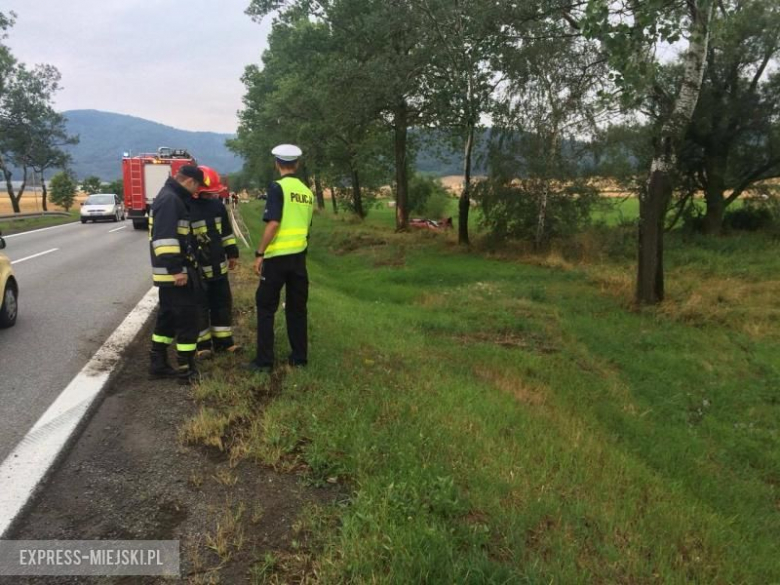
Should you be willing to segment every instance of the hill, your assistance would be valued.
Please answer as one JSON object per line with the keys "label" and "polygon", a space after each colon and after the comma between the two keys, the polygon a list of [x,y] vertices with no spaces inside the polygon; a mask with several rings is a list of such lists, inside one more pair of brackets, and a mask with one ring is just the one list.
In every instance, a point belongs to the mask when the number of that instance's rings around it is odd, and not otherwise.
{"label": "hill", "polygon": [[161,146],[186,149],[198,158],[199,162],[213,167],[222,173],[234,172],[242,167],[244,161],[225,148],[225,140],[232,135],[209,132],[195,132],[178,129],[144,119],[126,115],[94,110],[73,110],[63,112],[67,119],[67,129],[70,134],[79,134],[80,143],[68,149],[73,158],[72,169],[80,179],[93,174],[107,181],[121,178],[121,158],[124,152],[154,152]]}

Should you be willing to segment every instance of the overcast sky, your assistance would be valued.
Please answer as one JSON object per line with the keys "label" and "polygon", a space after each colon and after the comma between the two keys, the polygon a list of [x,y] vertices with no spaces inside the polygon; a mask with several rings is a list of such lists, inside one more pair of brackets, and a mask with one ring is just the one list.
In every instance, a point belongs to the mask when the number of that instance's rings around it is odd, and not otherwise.
{"label": "overcast sky", "polygon": [[260,26],[244,14],[249,0],[81,0],[2,0],[2,12],[16,12],[17,21],[6,41],[18,59],[28,64],[47,63],[56,66],[62,75],[63,88],[56,97],[57,110],[96,109],[133,115],[183,129],[235,133],[244,88],[240,78],[246,65],[259,62],[270,27],[269,17]]}

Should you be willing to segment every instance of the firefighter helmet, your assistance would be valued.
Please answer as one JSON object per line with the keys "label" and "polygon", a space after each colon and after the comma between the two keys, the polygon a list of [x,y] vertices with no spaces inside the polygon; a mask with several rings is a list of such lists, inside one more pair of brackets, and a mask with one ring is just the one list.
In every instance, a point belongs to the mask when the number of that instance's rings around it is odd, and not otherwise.
{"label": "firefighter helmet", "polygon": [[225,188],[222,183],[219,175],[216,171],[209,167],[202,165],[198,167],[203,172],[204,178],[203,185],[198,189],[198,193],[218,193]]}

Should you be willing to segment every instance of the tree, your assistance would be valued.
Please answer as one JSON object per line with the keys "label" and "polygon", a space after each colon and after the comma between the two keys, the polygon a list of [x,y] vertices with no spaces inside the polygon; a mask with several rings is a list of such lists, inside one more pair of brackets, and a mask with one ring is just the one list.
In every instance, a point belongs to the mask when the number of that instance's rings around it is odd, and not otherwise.
{"label": "tree", "polygon": [[535,42],[513,49],[508,47],[502,58],[505,81],[494,112],[494,121],[503,129],[506,143],[512,147],[507,155],[493,155],[492,181],[503,185],[504,189],[493,190],[511,197],[518,197],[516,186],[526,200],[535,201],[536,213],[534,243],[538,249],[549,240],[548,203],[554,199],[562,206],[565,198],[580,198],[589,204],[593,190],[588,184],[587,169],[583,163],[591,148],[590,140],[596,134],[598,118],[608,111],[597,99],[599,90],[605,87],[606,75],[604,62],[593,43],[577,36],[548,35],[549,23],[542,21],[529,29],[528,33],[537,32]]}
{"label": "tree", "polygon": [[705,74],[700,96],[679,157],[679,170],[692,188],[688,191],[700,190],[704,192],[706,204],[703,226],[706,233],[716,234],[721,231],[725,209],[757,182],[780,176],[780,72],[768,72],[780,49],[780,4],[766,0],[722,0],[714,13],[711,39]]}
{"label": "tree", "polygon": [[68,212],[73,205],[75,198],[77,186],[75,179],[68,172],[60,172],[52,177],[50,186],[51,194],[51,201],[57,205],[61,206]]}
{"label": "tree", "polygon": [[81,183],[81,190],[89,195],[101,192],[102,190],[102,182],[100,178],[96,176],[87,176]]}
{"label": "tree", "polygon": [[[15,213],[20,212],[20,200],[24,192],[29,170],[46,165],[47,161],[63,163],[67,161],[63,152],[57,152],[58,144],[71,142],[75,139],[66,136],[64,128],[64,118],[53,110],[51,103],[54,93],[58,90],[60,75],[56,68],[46,65],[41,65],[31,69],[22,64],[16,65],[6,81],[5,90],[0,97],[0,167],[6,182],[6,187]],[[21,169],[22,184],[18,192],[14,191],[12,183],[14,168]]]}
{"label": "tree", "polygon": [[[643,101],[652,103],[656,131],[653,140],[654,151],[647,186],[640,194],[640,217],[638,233],[638,255],[636,297],[638,303],[656,304],[664,299],[663,238],[665,217],[673,189],[672,174],[684,135],[689,125],[698,100],[706,61],[713,4],[711,0],[687,0],[683,3],[658,0],[625,3],[608,0],[588,0],[580,20],[569,11],[564,14],[575,29],[584,31],[587,38],[599,40],[624,104],[635,107]],[[682,54],[682,73],[678,87],[668,87],[657,74],[661,66],[657,56],[659,44],[679,42],[684,33],[688,42]]]}
{"label": "tree", "polygon": [[119,196],[120,198],[124,198],[124,188],[123,179],[117,179],[107,184],[106,188],[106,192],[115,194]]}
{"label": "tree", "polygon": [[369,100],[351,101],[344,97],[344,87],[359,88],[365,79],[365,71],[336,45],[331,29],[325,24],[302,19],[275,23],[269,39],[269,48],[263,56],[263,69],[253,65],[247,67],[243,80],[247,88],[237,138],[230,146],[248,158],[255,151],[269,164],[262,169],[272,178],[273,166],[268,153],[275,142],[298,142],[304,151],[304,166],[301,171],[312,177],[320,208],[325,205],[321,181],[342,183],[347,181],[351,187],[348,207],[361,217],[365,216],[362,193],[366,176],[370,180],[377,175],[377,155],[381,138],[381,129]]}
{"label": "tree", "polygon": [[42,210],[47,211],[47,189],[45,175],[47,170],[54,168],[65,168],[71,161],[71,156],[61,147],[76,144],[79,140],[78,136],[68,136],[65,129],[65,118],[60,114],[48,109],[44,115],[39,118],[31,129],[33,132],[32,147],[28,158],[31,168],[39,175],[42,188]]}
{"label": "tree", "polygon": [[0,99],[2,99],[7,81],[7,77],[14,68],[16,61],[10,50],[2,41],[6,39],[7,35],[6,31],[14,25],[15,13],[11,12],[7,15],[0,11]]}
{"label": "tree", "polygon": [[427,77],[424,90],[432,94],[429,99],[433,122],[438,125],[454,129],[463,141],[463,184],[459,202],[458,240],[460,244],[469,245],[468,225],[475,135],[482,115],[487,112],[491,96],[499,78],[494,66],[496,58],[510,41],[514,28],[509,23],[518,18],[517,14],[510,14],[506,4],[487,0],[412,0],[412,5],[422,13],[435,41],[431,43],[432,59],[426,73]]}
{"label": "tree", "polygon": [[[408,129],[419,122],[425,112],[425,102],[421,87],[424,77],[423,73],[431,60],[430,29],[425,23],[419,10],[415,10],[410,0],[402,0],[390,3],[380,0],[252,0],[247,13],[257,20],[276,10],[282,22],[293,22],[302,18],[310,18],[326,26],[339,53],[347,63],[358,64],[359,68],[349,83],[340,88],[340,103],[359,108],[373,106],[375,117],[387,123],[392,130],[396,189],[396,228],[402,230],[408,227],[409,210],[407,202],[409,158]],[[357,88],[352,84],[360,82]]]}

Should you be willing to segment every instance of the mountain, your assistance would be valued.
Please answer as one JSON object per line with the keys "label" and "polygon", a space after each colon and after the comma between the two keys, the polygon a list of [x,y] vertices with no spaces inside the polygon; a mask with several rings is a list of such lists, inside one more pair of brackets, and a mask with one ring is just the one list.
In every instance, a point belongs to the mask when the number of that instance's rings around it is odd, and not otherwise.
{"label": "mountain", "polygon": [[67,148],[73,158],[72,169],[80,179],[93,174],[108,182],[121,177],[121,160],[123,153],[155,152],[161,146],[186,149],[197,158],[199,163],[213,167],[221,173],[230,173],[241,169],[244,161],[226,148],[225,141],[233,135],[208,132],[196,132],[177,129],[137,117],[94,110],[71,110],[62,113],[67,119],[67,130],[70,135],[77,134],[80,138],[79,144]]}

